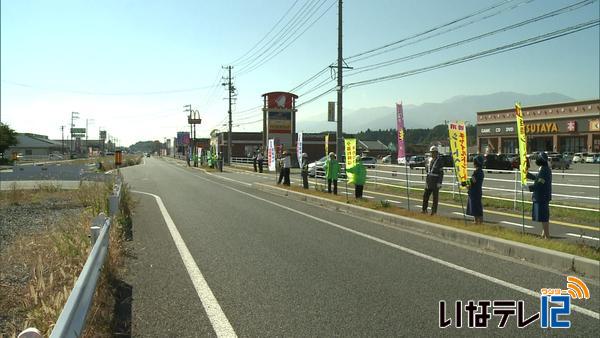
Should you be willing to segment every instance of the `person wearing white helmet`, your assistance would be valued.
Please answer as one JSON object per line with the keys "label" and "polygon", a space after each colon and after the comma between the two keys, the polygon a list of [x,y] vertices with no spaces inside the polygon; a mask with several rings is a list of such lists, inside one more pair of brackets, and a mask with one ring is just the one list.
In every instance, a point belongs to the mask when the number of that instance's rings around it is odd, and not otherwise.
{"label": "person wearing white helmet", "polygon": [[433,193],[433,200],[431,208],[431,215],[435,215],[437,211],[439,195],[439,191],[442,186],[443,176],[443,162],[439,160],[438,148],[435,146],[431,146],[430,151],[431,157],[427,166],[427,171],[426,184],[423,196],[422,213],[427,214],[429,198]]}
{"label": "person wearing white helmet", "polygon": [[304,190],[309,188],[308,183],[308,157],[307,153],[302,153],[301,160],[301,173],[303,185]]}

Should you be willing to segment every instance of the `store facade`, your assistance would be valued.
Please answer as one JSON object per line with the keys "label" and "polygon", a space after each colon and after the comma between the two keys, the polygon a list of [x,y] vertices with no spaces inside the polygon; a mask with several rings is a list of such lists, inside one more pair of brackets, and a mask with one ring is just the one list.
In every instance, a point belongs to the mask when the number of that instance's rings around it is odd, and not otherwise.
{"label": "store facade", "polygon": [[[600,99],[538,106],[522,107],[528,142],[528,152],[546,151],[555,152],[600,152]],[[516,130],[515,107],[507,109],[481,112],[477,112],[477,148],[480,153],[518,153],[518,144]]]}

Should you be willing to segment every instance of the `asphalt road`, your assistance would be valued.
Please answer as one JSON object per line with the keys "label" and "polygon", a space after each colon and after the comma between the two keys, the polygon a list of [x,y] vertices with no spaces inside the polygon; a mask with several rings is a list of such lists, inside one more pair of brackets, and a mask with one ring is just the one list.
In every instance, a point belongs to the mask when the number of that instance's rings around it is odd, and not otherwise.
{"label": "asphalt road", "polygon": [[[133,257],[129,263],[128,283],[132,286],[132,335],[137,336],[205,336],[214,335],[265,336],[394,336],[472,335],[481,333],[467,327],[466,312],[463,317],[464,327],[439,329],[439,301],[444,300],[453,307],[455,300],[524,300],[527,317],[540,310],[540,298],[530,295],[544,287],[565,288],[565,275],[431,238],[395,227],[387,226],[257,191],[235,177],[249,175],[226,173],[209,174],[151,157],[145,164],[122,169],[126,182],[130,185],[139,201],[133,219]],[[517,329],[516,317],[511,317],[505,329],[496,328],[500,317],[493,316],[485,334],[508,336],[568,335],[593,336],[598,332],[598,281],[585,280],[590,290],[592,299],[573,302],[578,306],[568,318],[573,326],[569,330],[541,329],[538,321],[523,329]]]}

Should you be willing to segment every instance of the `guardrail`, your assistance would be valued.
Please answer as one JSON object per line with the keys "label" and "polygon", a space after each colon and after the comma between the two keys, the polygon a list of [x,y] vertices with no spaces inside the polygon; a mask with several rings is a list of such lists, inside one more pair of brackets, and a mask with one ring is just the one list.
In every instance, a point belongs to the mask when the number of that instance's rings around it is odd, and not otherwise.
{"label": "guardrail", "polygon": [[[93,301],[93,297],[95,292],[97,283],[109,249],[109,235],[110,229],[115,217],[119,211],[119,205],[121,198],[122,182],[119,176],[117,176],[117,181],[113,187],[113,192],[108,196],[109,213],[109,217],[102,213],[95,217],[90,228],[91,236],[92,248],[80,274],[51,333],[50,337],[79,337],[83,331],[88,313]],[[35,328],[29,328],[20,333],[19,337],[37,337]]]}
{"label": "guardrail", "polygon": [[[409,169],[402,165],[378,164],[369,166],[367,178],[371,184],[404,189],[420,191],[424,191],[426,172],[425,167],[416,167]],[[485,177],[483,189],[486,193],[482,198],[513,202],[513,207],[516,211],[521,201],[521,188],[520,172],[516,170],[483,169],[487,172],[508,174],[513,176],[509,179]],[[558,178],[577,180],[581,178],[600,178],[599,174],[568,173],[554,171],[553,175],[554,179],[553,187],[574,187],[583,189],[590,192],[592,196],[562,194],[554,192],[552,196],[557,198],[576,199],[582,201],[596,202],[600,203],[600,186],[589,184],[564,183],[556,182]],[[441,193],[450,194],[454,197],[458,192],[458,185],[456,180],[455,169],[448,166],[445,171],[443,186],[452,188],[452,190],[440,190]],[[587,207],[552,203],[550,206],[567,209],[600,212],[600,206],[598,209]],[[233,158],[231,162],[244,166],[252,165],[252,158]],[[320,168],[316,168],[315,179],[324,179],[324,171]],[[499,183],[508,183],[508,186],[492,186],[494,182]],[[526,189],[522,192],[530,197],[531,193]],[[502,194],[510,194],[510,198],[502,196]],[[527,199],[524,203],[531,204]],[[475,168],[468,168],[472,172]],[[342,177],[340,181],[345,181]],[[534,170],[529,172],[536,173]]]}

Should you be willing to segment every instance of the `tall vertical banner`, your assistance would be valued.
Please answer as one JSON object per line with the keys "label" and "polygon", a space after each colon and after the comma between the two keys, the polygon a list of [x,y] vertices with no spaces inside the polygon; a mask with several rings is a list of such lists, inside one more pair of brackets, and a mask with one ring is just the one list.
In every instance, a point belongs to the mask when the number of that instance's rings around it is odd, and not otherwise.
{"label": "tall vertical banner", "polygon": [[329,152],[329,134],[326,134],[324,139],[325,141],[325,156],[327,156]]}
{"label": "tall vertical banner", "polygon": [[298,164],[301,169],[302,166],[302,162],[303,144],[303,133],[301,132],[298,133],[297,148],[296,146],[297,152]]}
{"label": "tall vertical banner", "polygon": [[403,110],[402,103],[396,104],[397,112],[397,156],[398,164],[406,164],[404,135],[404,131]]}
{"label": "tall vertical banner", "polygon": [[520,167],[521,179],[522,184],[525,185],[527,182],[527,146],[527,140],[525,126],[523,120],[523,115],[520,104],[516,102],[515,107],[516,111],[515,113],[517,125],[517,130],[519,146]]}
{"label": "tall vertical banner", "polygon": [[[348,139],[344,139],[345,151],[346,164],[346,168],[350,168],[356,165],[356,139],[354,138],[346,138]],[[348,175],[348,180],[352,182],[353,180],[353,174],[346,172],[347,177]]]}
{"label": "tall vertical banner", "polygon": [[451,151],[457,178],[460,183],[466,182],[468,177],[467,168],[468,161],[467,156],[467,143],[465,123],[463,122],[454,122],[449,124],[449,136]]}
{"label": "tall vertical banner", "polygon": [[276,170],[276,166],[275,162],[276,158],[275,153],[275,146],[274,139],[269,139],[268,142],[268,167],[269,171],[274,171]]}

